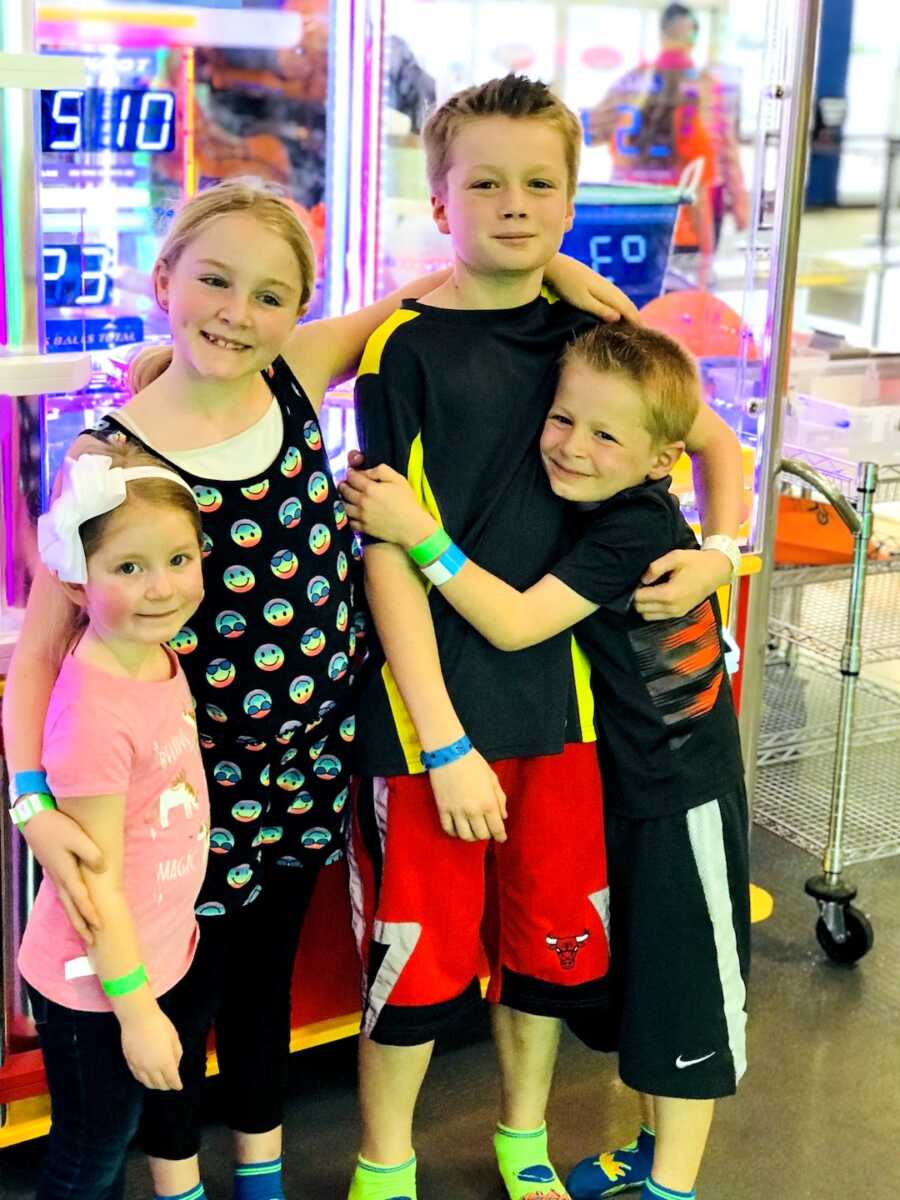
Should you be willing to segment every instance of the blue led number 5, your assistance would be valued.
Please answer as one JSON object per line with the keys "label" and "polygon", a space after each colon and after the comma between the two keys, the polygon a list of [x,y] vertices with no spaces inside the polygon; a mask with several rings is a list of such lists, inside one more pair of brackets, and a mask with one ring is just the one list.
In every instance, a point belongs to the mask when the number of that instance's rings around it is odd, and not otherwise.
{"label": "blue led number 5", "polygon": [[[71,125],[72,132],[68,141],[65,136],[57,135],[48,146],[51,151],[80,150],[82,145],[82,105],[84,93],[79,90],[64,89],[54,92],[51,117],[55,127],[63,128]],[[67,112],[64,107],[67,103],[70,107]]]}

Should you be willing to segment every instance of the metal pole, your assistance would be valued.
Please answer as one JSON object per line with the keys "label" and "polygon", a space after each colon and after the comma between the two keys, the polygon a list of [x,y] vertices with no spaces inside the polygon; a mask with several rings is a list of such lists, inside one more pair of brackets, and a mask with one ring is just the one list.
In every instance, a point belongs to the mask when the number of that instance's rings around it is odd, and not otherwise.
{"label": "metal pole", "polygon": [[872,530],[874,493],[877,486],[878,469],[875,463],[860,463],[858,471],[858,524],[854,532],[854,548],[847,625],[841,660],[842,681],[828,843],[823,863],[826,882],[833,885],[839,883],[843,862],[843,832],[845,804],[849,772],[857,685],[861,668],[861,631],[864,603],[867,552]]}
{"label": "metal pole", "polygon": [[790,103],[787,128],[782,130],[778,175],[785,185],[779,189],[775,220],[778,231],[777,256],[769,286],[769,324],[766,331],[768,370],[766,384],[766,403],[756,470],[757,509],[755,515],[753,543],[762,556],[762,570],[751,582],[744,656],[745,663],[740,702],[740,726],[751,811],[754,797],[767,632],[777,510],[777,471],[780,457],[784,395],[790,356],[794,295],[807,163],[811,106],[820,15],[820,0],[797,0],[795,21],[798,32],[790,80],[781,93]]}
{"label": "metal pole", "polygon": [[900,141],[892,137],[887,137],[886,143],[885,178],[880,201],[879,222],[879,246],[883,255],[889,246],[889,224],[893,193],[893,180],[894,162]]}

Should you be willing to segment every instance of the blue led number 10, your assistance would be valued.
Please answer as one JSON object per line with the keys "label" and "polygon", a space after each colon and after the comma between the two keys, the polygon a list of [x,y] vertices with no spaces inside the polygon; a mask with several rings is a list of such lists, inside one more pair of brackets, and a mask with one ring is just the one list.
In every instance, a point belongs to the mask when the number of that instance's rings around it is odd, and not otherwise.
{"label": "blue led number 10", "polygon": [[[169,92],[158,92],[148,91],[141,94],[137,129],[133,145],[134,150],[155,151],[165,149],[168,145],[175,105],[174,95]],[[129,121],[134,97],[132,91],[123,94],[119,111],[115,144],[117,149],[130,148]],[[159,126],[156,138],[148,136],[147,125]],[[154,112],[153,105],[161,106]]]}
{"label": "blue led number 10", "polygon": [[[614,239],[611,235],[596,235],[590,238],[589,247],[592,269],[596,272],[604,275],[610,282],[614,282],[614,275],[605,268],[617,261],[615,255],[606,253],[605,248],[610,246]],[[633,233],[622,236],[619,240],[619,253],[623,262],[627,264],[637,265],[646,261],[648,254],[646,238],[642,234]]]}

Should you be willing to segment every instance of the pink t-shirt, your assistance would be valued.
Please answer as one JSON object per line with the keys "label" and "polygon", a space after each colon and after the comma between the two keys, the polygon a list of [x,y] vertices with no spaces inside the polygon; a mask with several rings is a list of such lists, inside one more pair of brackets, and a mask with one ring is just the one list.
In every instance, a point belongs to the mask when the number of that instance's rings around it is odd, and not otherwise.
{"label": "pink t-shirt", "polygon": [[[205,873],[209,834],[209,804],[190,692],[176,657],[170,651],[172,677],[155,683],[118,678],[68,655],[63,663],[51,698],[44,729],[42,761],[53,793],[59,798],[125,794],[123,886],[153,992],[160,997],[183,977],[194,955],[198,933],[193,907]],[[72,927],[50,880],[42,881],[20,948],[18,967],[26,980],[52,1001],[75,1010],[108,1011],[111,1006],[85,957],[85,946]]]}

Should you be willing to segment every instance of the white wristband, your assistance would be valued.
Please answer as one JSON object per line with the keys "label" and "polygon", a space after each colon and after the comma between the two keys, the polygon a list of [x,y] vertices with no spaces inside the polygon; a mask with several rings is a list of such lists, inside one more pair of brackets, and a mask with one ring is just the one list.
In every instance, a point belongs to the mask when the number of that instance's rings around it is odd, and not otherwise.
{"label": "white wristband", "polygon": [[741,559],[741,553],[738,542],[734,539],[726,535],[716,534],[703,539],[701,550],[717,550],[726,556],[731,564],[733,575],[738,575]]}

